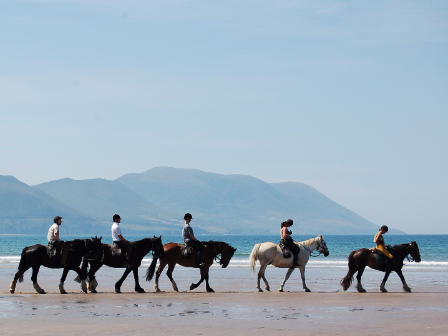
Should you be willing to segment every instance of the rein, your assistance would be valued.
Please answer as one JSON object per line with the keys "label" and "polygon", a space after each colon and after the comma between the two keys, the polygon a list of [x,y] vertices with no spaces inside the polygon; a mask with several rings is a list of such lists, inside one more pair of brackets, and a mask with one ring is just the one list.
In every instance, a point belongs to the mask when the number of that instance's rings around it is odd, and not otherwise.
{"label": "rein", "polygon": [[[314,251],[312,251],[303,244],[301,244],[299,245],[303,247],[303,248],[309,252],[311,257],[316,257],[320,256],[323,252],[319,250],[318,250],[317,254],[313,254]],[[322,250],[324,249],[322,245],[320,244],[318,240],[314,240],[318,245],[318,247]]]}

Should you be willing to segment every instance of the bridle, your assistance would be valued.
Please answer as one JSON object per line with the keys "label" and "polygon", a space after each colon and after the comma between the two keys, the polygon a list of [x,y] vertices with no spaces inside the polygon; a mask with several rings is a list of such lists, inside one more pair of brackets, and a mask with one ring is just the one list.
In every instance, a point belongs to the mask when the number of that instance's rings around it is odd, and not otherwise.
{"label": "bridle", "polygon": [[326,248],[320,243],[318,239],[313,240],[316,242],[318,246],[317,253],[313,254],[314,252],[315,251],[311,251],[308,247],[303,244],[300,244],[303,248],[309,252],[311,257],[317,257],[321,255],[325,250],[326,249],[328,250],[328,248]]}

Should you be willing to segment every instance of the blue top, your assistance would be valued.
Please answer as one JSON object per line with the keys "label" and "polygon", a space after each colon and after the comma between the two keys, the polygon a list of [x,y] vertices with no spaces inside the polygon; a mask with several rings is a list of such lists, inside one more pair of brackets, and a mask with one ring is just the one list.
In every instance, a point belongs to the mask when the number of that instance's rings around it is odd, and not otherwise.
{"label": "blue top", "polygon": [[193,230],[189,224],[185,223],[183,227],[182,234],[183,240],[184,238],[184,243],[186,243],[193,240],[190,236],[190,234],[193,234],[194,236]]}

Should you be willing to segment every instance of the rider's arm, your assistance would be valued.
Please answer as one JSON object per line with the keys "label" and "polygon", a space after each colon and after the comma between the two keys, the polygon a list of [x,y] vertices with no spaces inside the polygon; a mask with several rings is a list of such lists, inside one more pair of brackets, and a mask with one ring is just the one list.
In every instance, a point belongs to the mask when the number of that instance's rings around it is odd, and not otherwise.
{"label": "rider's arm", "polygon": [[195,238],[193,234],[189,234],[190,238],[196,241],[197,241],[199,240]]}
{"label": "rider's arm", "polygon": [[290,237],[289,231],[288,231],[287,227],[283,227],[281,230],[282,234],[282,238],[286,238]]}
{"label": "rider's arm", "polygon": [[59,243],[61,241],[59,237],[59,233],[57,232],[54,233],[54,237]]}
{"label": "rider's arm", "polygon": [[121,239],[120,240],[126,241],[124,242],[131,243],[128,241],[120,234],[120,235],[117,236]]}
{"label": "rider's arm", "polygon": [[382,235],[382,234],[380,231],[376,238],[375,243],[378,245],[382,245],[379,241]]}

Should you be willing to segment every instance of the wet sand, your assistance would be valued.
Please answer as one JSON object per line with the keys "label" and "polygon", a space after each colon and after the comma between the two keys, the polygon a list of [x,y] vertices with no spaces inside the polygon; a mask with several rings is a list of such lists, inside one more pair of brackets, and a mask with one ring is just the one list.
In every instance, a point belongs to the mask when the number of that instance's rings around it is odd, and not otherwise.
{"label": "wet sand", "polygon": [[7,268],[0,269],[0,330],[2,335],[17,334],[62,334],[66,335],[119,333],[139,335],[157,334],[208,335],[286,335],[406,335],[420,333],[426,335],[448,335],[448,292],[446,272],[434,273],[430,275],[410,271],[404,272],[408,285],[412,287],[413,293],[404,293],[397,276],[392,274],[387,285],[388,293],[379,293],[378,286],[383,274],[373,271],[365,271],[363,285],[369,293],[357,293],[353,287],[342,293],[338,282],[347,270],[307,269],[307,283],[312,293],[303,292],[298,274],[294,273],[284,288],[290,292],[278,293],[277,288],[286,271],[272,268],[266,272],[273,292],[254,292],[255,279],[246,268],[211,269],[210,283],[217,293],[206,293],[204,284],[193,291],[188,290],[189,284],[198,279],[198,270],[181,268],[176,268],[174,275],[181,293],[174,292],[165,274],[160,278],[160,287],[167,292],[153,293],[153,281],[148,283],[142,279],[145,269],[140,268],[140,283],[149,293],[141,294],[133,292],[134,282],[131,274],[122,287],[123,294],[113,294],[113,284],[122,275],[122,270],[103,268],[98,274],[99,294],[81,294],[79,284],[72,281],[76,273],[70,272],[65,285],[68,295],[56,294],[60,270],[41,269],[39,284],[47,291],[46,295],[34,294],[30,279],[31,272],[25,273],[25,282],[18,284],[16,294],[9,294],[7,290],[15,267]]}

